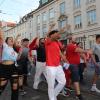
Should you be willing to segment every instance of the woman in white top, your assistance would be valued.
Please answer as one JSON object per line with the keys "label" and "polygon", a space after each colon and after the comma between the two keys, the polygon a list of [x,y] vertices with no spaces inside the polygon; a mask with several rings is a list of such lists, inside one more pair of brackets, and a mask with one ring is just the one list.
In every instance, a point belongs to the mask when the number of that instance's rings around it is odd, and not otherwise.
{"label": "woman in white top", "polygon": [[[8,79],[10,81],[11,85],[11,100],[18,100],[18,77],[17,66],[16,68],[15,63],[17,59],[18,55],[14,49],[13,50],[14,41],[12,37],[7,37],[5,42],[3,42],[2,47],[3,47],[2,52],[2,63],[0,65],[0,95],[1,95],[5,88],[8,82]],[[2,38],[1,36],[0,39]]]}

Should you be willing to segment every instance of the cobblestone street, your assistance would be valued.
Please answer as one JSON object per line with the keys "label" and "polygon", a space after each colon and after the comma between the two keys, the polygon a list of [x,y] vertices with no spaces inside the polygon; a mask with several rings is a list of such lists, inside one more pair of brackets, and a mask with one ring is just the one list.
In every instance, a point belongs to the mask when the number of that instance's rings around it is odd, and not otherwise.
{"label": "cobblestone street", "polygon": [[[33,79],[32,74],[29,78],[28,85],[29,86],[24,89],[28,92],[27,93],[25,96],[19,96],[19,100],[48,100],[47,90],[47,86],[46,82],[41,82],[39,86],[39,90],[34,90],[32,87],[33,82],[32,77]],[[86,100],[100,100],[100,94],[95,93],[91,92],[90,91],[91,85],[90,87],[91,83],[90,82],[92,77],[91,77],[93,74],[93,68],[89,68],[88,70],[90,71],[85,72],[85,77],[86,85],[82,85],[81,88],[82,93],[85,99]],[[10,91],[9,90],[10,86],[8,85],[2,96],[1,95],[0,100],[10,100]],[[75,93],[73,92],[70,97],[65,97],[61,95],[58,96],[58,100],[75,100]],[[100,88],[100,80],[98,83],[98,87]]]}

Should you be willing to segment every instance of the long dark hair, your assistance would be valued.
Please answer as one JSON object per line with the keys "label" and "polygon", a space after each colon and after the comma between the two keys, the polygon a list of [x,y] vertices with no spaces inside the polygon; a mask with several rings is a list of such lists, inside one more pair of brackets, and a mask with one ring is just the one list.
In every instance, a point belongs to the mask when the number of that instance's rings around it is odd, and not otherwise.
{"label": "long dark hair", "polygon": [[44,46],[44,43],[41,42],[42,39],[45,40],[45,38],[40,38],[39,41],[39,46]]}
{"label": "long dark hair", "polygon": [[[13,47],[14,51],[18,53],[17,48],[14,44]],[[5,43],[9,44],[8,43],[8,39],[10,38],[14,38],[12,37],[8,37],[5,39]]]}

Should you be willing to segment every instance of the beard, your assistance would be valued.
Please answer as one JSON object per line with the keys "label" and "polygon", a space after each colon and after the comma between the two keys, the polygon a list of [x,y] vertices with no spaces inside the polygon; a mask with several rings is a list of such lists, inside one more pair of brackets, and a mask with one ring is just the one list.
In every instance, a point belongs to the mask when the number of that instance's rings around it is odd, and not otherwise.
{"label": "beard", "polygon": [[40,46],[44,46],[45,45],[42,41],[40,44]]}

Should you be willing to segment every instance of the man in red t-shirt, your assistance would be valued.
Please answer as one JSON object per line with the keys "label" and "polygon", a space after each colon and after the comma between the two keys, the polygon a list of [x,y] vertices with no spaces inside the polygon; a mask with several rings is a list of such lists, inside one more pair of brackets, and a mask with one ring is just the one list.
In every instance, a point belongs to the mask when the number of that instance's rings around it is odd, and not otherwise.
{"label": "man in red t-shirt", "polygon": [[79,100],[83,100],[83,98],[80,92],[79,79],[79,75],[78,66],[80,63],[80,53],[85,53],[85,51],[77,46],[76,43],[76,39],[73,35],[71,38],[70,36],[70,42],[67,46],[66,53],[66,57],[70,64],[69,71],[70,69],[71,75],[71,80],[73,81],[76,92],[76,96]]}
{"label": "man in red t-shirt", "polygon": [[[48,90],[49,100],[57,100],[57,96],[63,88],[66,82],[65,77],[63,70],[63,69],[60,63],[61,59],[61,53],[60,49],[62,48],[61,45],[61,44],[58,40],[60,37],[60,35],[58,31],[54,30],[49,33],[49,37],[48,38],[47,37],[45,41],[46,55],[46,70],[47,76]],[[58,83],[56,87],[55,86],[55,81],[56,79]]]}
{"label": "man in red t-shirt", "polygon": [[76,44],[71,43],[67,45],[67,51],[66,55],[67,53],[67,58],[70,64],[76,64],[76,65],[80,64],[80,57],[79,53],[75,51],[78,47],[77,48]]}

